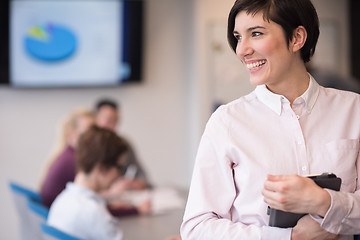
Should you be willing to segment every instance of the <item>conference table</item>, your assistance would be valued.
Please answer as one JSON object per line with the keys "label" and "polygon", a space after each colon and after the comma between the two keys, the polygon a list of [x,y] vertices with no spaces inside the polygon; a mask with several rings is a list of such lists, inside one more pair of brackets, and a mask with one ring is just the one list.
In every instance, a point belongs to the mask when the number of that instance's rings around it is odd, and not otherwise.
{"label": "conference table", "polygon": [[184,211],[183,209],[176,209],[165,213],[152,215],[148,215],[134,216],[123,217],[119,219],[121,228],[123,229],[124,236],[124,240],[164,240],[171,236],[179,235],[179,231]]}
{"label": "conference table", "polygon": [[[145,215],[140,215],[124,216],[119,218],[120,226],[124,234],[124,240],[165,240],[169,237],[179,235],[179,232],[185,208],[185,204],[187,196],[187,191],[176,189],[177,190],[171,189],[164,188],[152,190],[150,194],[154,211],[152,213]],[[138,200],[144,197],[144,193],[136,193],[136,194],[129,197],[131,198],[137,198]],[[149,193],[145,193],[148,198]]]}

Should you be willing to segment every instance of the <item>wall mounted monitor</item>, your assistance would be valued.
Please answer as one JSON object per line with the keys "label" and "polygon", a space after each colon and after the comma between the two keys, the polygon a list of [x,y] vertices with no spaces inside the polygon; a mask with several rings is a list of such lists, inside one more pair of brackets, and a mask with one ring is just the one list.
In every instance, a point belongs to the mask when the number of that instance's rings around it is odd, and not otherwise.
{"label": "wall mounted monitor", "polygon": [[36,88],[41,87],[79,87],[114,86],[129,82],[141,82],[143,25],[143,2],[138,0],[11,0],[8,3],[8,60],[7,64],[8,74],[8,82],[11,86]]}

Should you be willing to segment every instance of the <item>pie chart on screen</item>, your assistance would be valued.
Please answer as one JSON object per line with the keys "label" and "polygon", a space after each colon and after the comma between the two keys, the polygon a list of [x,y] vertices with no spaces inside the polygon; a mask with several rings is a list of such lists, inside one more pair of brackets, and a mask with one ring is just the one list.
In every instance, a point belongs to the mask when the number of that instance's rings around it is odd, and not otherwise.
{"label": "pie chart on screen", "polygon": [[67,59],[68,58],[73,55],[76,50],[77,46],[77,39],[74,33],[69,29],[63,26],[51,23],[45,23],[47,24],[33,26],[29,28],[24,39],[25,49],[28,54],[36,59],[43,61],[50,62],[55,62]]}

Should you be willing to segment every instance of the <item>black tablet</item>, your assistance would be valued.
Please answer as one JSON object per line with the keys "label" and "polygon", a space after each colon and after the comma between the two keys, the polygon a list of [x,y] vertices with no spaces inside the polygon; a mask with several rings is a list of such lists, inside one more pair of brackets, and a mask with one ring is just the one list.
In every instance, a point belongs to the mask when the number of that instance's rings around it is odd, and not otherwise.
{"label": "black tablet", "polygon": [[[284,228],[294,227],[299,219],[305,215],[306,215],[306,213],[300,214],[296,213],[286,212],[268,207],[268,215],[270,215],[269,226]],[[341,182],[341,178],[338,178],[335,174],[331,173],[322,173],[324,174],[307,176],[308,177],[314,180],[316,184],[323,188],[325,188],[338,191],[340,190]]]}

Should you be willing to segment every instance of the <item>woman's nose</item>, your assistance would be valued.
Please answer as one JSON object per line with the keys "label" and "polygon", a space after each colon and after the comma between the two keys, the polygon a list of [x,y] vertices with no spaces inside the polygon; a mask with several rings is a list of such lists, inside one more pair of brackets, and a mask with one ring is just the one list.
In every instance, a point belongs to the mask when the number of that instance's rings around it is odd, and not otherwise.
{"label": "woman's nose", "polygon": [[242,59],[247,56],[253,54],[254,50],[251,45],[249,41],[245,39],[242,39],[242,40],[238,42],[236,49],[236,54],[238,57],[238,58]]}

